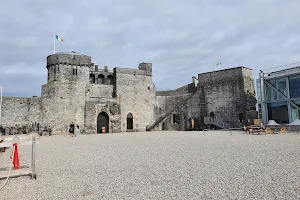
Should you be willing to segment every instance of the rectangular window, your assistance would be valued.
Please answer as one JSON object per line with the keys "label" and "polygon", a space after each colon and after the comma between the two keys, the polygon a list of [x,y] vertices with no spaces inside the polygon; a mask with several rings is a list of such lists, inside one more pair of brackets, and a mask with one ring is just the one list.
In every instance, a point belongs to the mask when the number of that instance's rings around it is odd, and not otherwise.
{"label": "rectangular window", "polygon": [[285,124],[289,123],[288,112],[287,102],[279,102],[277,103],[269,103],[267,104],[268,114],[268,120],[273,120],[279,124]]}
{"label": "rectangular window", "polygon": [[[278,100],[277,97],[277,92],[272,88],[268,85],[266,85],[266,99],[267,101],[271,101]],[[273,80],[269,82],[272,86],[276,88],[276,82],[277,81]]]}
{"label": "rectangular window", "polygon": [[259,88],[257,88],[257,101],[260,102],[261,102],[261,89]]}
{"label": "rectangular window", "polygon": [[[292,121],[297,120],[295,119],[300,119],[300,112],[297,108],[292,105],[291,104],[291,109]],[[300,101],[292,101],[299,107],[300,107]]]}
{"label": "rectangular window", "polygon": [[300,77],[295,76],[293,77],[289,77],[289,81],[290,93],[290,98],[299,98],[300,96]]}
{"label": "rectangular window", "polygon": [[[286,96],[287,96],[287,92],[286,79],[279,79],[281,80],[277,80],[277,89]],[[278,99],[281,100],[286,99],[286,97],[284,97],[280,94],[278,94]]]}
{"label": "rectangular window", "polygon": [[177,114],[173,114],[173,123],[178,123],[178,115]]}
{"label": "rectangular window", "polygon": [[77,69],[73,69],[73,75],[77,75]]}

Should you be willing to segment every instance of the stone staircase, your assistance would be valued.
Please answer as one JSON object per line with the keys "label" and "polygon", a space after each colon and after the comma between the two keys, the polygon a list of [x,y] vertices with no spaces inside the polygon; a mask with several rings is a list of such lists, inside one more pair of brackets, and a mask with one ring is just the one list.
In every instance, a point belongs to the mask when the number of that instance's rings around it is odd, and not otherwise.
{"label": "stone staircase", "polygon": [[208,117],[204,117],[204,124],[205,124],[210,127],[212,125],[214,125],[222,129],[236,128],[238,128],[232,125],[227,122],[224,121],[223,118],[216,118]]}
{"label": "stone staircase", "polygon": [[179,103],[177,103],[175,107],[173,107],[175,108],[171,110],[162,116],[157,119],[154,123],[146,127],[146,131],[150,131],[156,126],[168,117],[174,113],[174,110],[175,112],[178,108],[179,107],[186,104],[186,102],[194,96],[194,94],[190,94],[190,96],[186,99],[182,101]]}

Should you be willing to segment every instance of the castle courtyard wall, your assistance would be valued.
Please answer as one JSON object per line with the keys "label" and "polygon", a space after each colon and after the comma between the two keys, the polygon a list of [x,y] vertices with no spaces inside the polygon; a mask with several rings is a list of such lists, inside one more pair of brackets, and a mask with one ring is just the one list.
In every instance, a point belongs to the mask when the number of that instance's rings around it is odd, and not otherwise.
{"label": "castle courtyard wall", "polygon": [[136,131],[145,131],[147,126],[154,122],[155,118],[153,110],[155,103],[155,87],[152,81],[152,73],[148,72],[145,70],[133,69],[115,68],[116,80],[116,96],[120,99],[121,115],[121,132],[127,131],[127,116],[130,112],[133,116],[133,129]]}
{"label": "castle courtyard wall", "polygon": [[[246,96],[245,85],[251,85],[253,81],[252,77],[248,76],[250,72],[244,74],[244,70],[251,71],[251,70],[243,67],[239,67],[235,68],[228,69],[212,72],[200,74],[198,76],[198,89],[193,98],[189,99],[186,105],[182,110],[182,118],[187,118],[192,117],[195,121],[196,126],[200,129],[208,128],[204,123],[204,117],[210,117],[212,112],[215,119],[216,118],[220,118],[227,124],[233,127],[240,127],[241,123],[239,117],[240,112],[243,116],[243,122],[246,117],[246,103],[247,105]],[[185,124],[185,129],[187,128],[188,124]]]}
{"label": "castle courtyard wall", "polygon": [[2,125],[5,127],[13,127],[19,125],[30,125],[30,127],[32,123],[39,123],[41,122],[40,118],[42,110],[41,105],[41,98],[39,97],[3,97],[2,104]]}
{"label": "castle courtyard wall", "polygon": [[[2,124],[6,126],[29,125],[33,123],[38,123],[42,126],[51,126],[54,131],[67,133],[69,126],[72,122],[80,126],[81,131],[90,134],[97,134],[97,121],[100,113],[105,112],[109,118],[109,132],[143,131],[154,124],[154,130],[189,130],[191,118],[195,120],[195,128],[200,129],[208,128],[204,123],[204,117],[209,117],[212,112],[215,118],[222,118],[224,122],[238,128],[241,124],[239,115],[243,114],[243,121],[247,119],[247,113],[249,109],[249,95],[255,94],[254,83],[251,69],[240,67],[199,74],[197,80],[193,76],[193,82],[174,90],[162,91],[156,91],[152,78],[152,63],[140,63],[138,69],[116,68],[109,70],[105,66],[103,70],[91,62],[91,57],[74,53],[66,54],[55,54],[47,57],[48,78],[46,84],[42,85],[41,97],[31,97],[27,98],[17,97],[3,97]],[[129,113],[133,115],[133,130],[127,130],[127,117]],[[159,123],[155,124],[159,119],[164,119]]]}

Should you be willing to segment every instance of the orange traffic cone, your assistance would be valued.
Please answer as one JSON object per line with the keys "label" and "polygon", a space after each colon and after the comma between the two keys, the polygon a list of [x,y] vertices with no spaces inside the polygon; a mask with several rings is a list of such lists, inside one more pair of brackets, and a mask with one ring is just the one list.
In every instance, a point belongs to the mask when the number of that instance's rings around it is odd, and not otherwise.
{"label": "orange traffic cone", "polygon": [[14,143],[13,145],[14,151],[12,152],[14,152],[10,157],[11,160],[12,158],[12,164],[14,165],[14,169],[19,169],[20,166],[19,161],[18,150],[17,143]]}

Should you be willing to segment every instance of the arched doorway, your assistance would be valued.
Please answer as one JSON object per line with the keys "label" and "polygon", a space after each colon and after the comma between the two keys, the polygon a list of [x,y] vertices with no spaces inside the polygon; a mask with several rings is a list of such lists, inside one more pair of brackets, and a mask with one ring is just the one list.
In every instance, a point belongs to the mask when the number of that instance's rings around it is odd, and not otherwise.
{"label": "arched doorway", "polygon": [[128,113],[127,118],[127,130],[132,130],[133,128],[133,117],[131,113]]}
{"label": "arched doorway", "polygon": [[239,113],[239,121],[242,122],[244,121],[243,113]]}
{"label": "arched doorway", "polygon": [[109,117],[107,113],[106,112],[102,112],[98,115],[97,122],[97,133],[102,133],[102,127],[105,127],[105,132],[108,133],[109,131]]}
{"label": "arched doorway", "polygon": [[214,118],[215,116],[214,112],[211,112],[210,115],[211,118]]}

